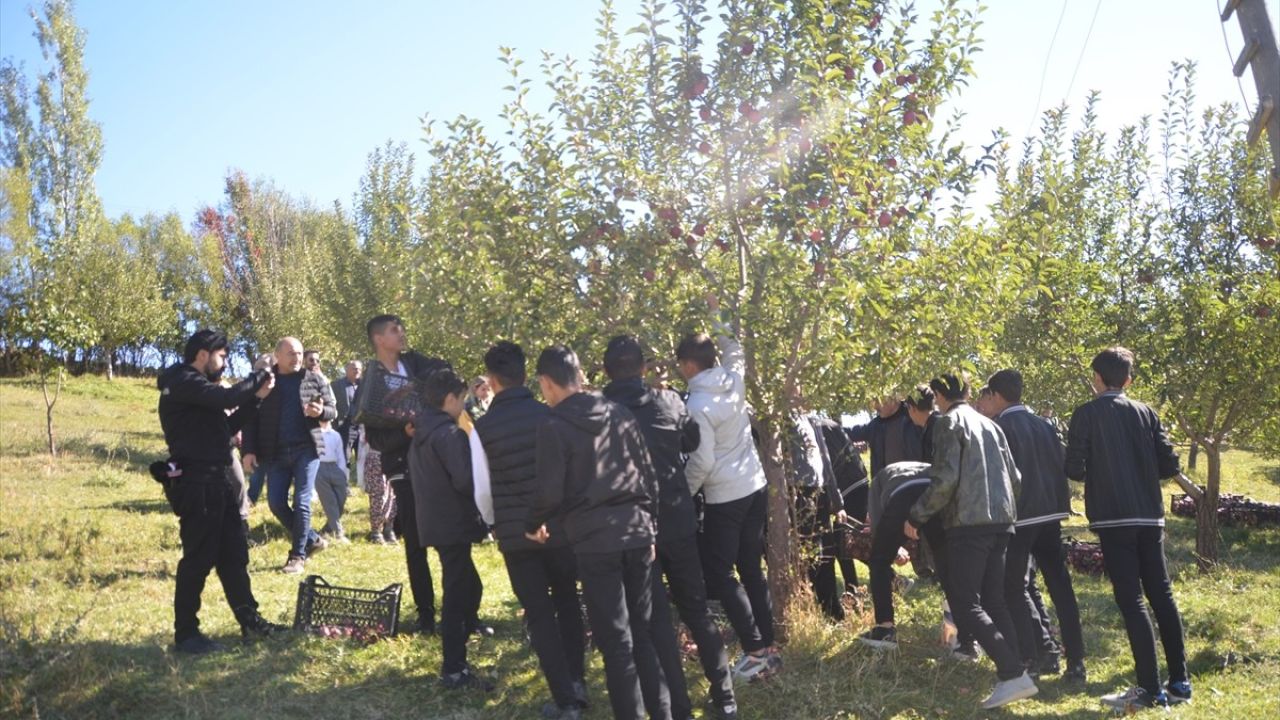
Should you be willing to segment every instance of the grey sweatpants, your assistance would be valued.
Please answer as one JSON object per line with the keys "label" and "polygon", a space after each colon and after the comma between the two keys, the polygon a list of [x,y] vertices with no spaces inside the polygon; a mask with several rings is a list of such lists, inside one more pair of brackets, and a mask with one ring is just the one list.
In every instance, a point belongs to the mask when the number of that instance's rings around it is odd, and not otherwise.
{"label": "grey sweatpants", "polygon": [[316,479],[316,488],[326,520],[321,532],[338,537],[344,537],[345,533],[341,523],[341,519],[348,494],[348,477],[335,462],[321,462]]}

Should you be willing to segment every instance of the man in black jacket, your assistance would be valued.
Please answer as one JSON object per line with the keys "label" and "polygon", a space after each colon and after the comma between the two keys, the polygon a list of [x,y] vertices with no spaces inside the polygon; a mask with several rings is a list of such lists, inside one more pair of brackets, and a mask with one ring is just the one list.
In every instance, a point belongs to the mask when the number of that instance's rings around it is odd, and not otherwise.
{"label": "man in black jacket", "polygon": [[[327,380],[318,372],[304,369],[302,344],[295,338],[285,337],[277,343],[274,370],[278,388],[263,402],[259,412],[246,426],[243,436],[245,470],[251,472],[259,463],[267,467],[268,500],[271,511],[291,534],[292,547],[282,571],[292,574],[303,572],[307,557],[324,549],[327,544],[311,527],[311,503],[324,446],[323,430],[320,426],[320,420],[333,421],[337,415],[334,397]],[[289,501],[289,486],[294,488],[292,506]]]}
{"label": "man in black jacket", "polygon": [[814,416],[797,411],[792,417],[791,440],[791,452],[797,533],[814,556],[808,567],[808,578],[818,604],[827,616],[837,621],[843,620],[844,614],[835,578],[835,560],[836,548],[835,535],[831,524],[833,516],[838,523],[845,523],[848,519],[835,477],[833,465],[820,429]]}
{"label": "man in black jacket", "polygon": [[578,357],[568,348],[558,344],[542,351],[537,364],[538,384],[552,411],[538,424],[536,462],[539,490],[526,524],[526,536],[537,542],[548,541],[547,521],[559,516],[576,557],[594,640],[603,654],[611,706],[616,720],[671,720],[669,692],[651,640],[652,572],[659,492],[657,478],[637,422],[628,409],[582,390]]}
{"label": "man in black jacket", "polygon": [[[392,427],[384,427],[366,424],[365,431],[370,446],[381,454],[382,471],[392,486],[397,502],[397,521],[404,538],[404,547],[411,592],[418,612],[417,630],[424,634],[435,634],[435,607],[433,582],[425,551],[417,532],[416,504],[413,486],[407,477],[408,467],[407,456],[415,426],[411,422]],[[387,373],[404,378],[424,378],[434,371],[451,367],[445,360],[427,357],[407,349],[407,339],[401,319],[393,315],[378,315],[367,322],[366,331],[375,352],[375,361],[385,373],[374,367],[361,385],[361,392],[367,392],[370,382],[387,382]],[[387,540],[394,541],[394,535],[389,528],[383,532]]]}
{"label": "man in black jacket", "polygon": [[[1190,700],[1191,692],[1185,654],[1183,627],[1167,571],[1163,545],[1164,509],[1160,481],[1180,474],[1179,459],[1155,412],[1144,404],[1130,399],[1123,393],[1131,382],[1133,352],[1119,346],[1101,352],[1092,360],[1093,384],[1098,397],[1076,409],[1070,421],[1065,464],[1067,477],[1085,483],[1086,516],[1101,545],[1105,567],[1122,614],[1136,666],[1138,685],[1123,693],[1102,697],[1104,704],[1122,710]],[[1143,601],[1144,594],[1154,612],[1168,666],[1169,680],[1164,689],[1160,685],[1154,632]]]}
{"label": "man in black jacket", "polygon": [[484,358],[488,383],[495,394],[486,413],[477,420],[471,437],[473,470],[481,514],[487,514],[504,560],[513,592],[521,603],[530,641],[552,695],[552,702],[544,708],[544,717],[577,720],[586,704],[584,622],[578,597],[576,561],[558,519],[548,521],[548,538],[544,545],[526,538],[524,526],[537,490],[536,461],[537,424],[548,414],[550,408],[535,399],[526,385],[526,358],[519,344],[503,341],[490,348]]}
{"label": "man in black jacket", "polygon": [[1078,682],[1086,681],[1083,635],[1078,605],[1062,549],[1061,522],[1070,516],[1070,495],[1065,474],[1063,449],[1055,431],[1047,422],[1030,412],[1021,402],[1023,388],[1022,375],[1015,370],[1005,369],[993,374],[988,382],[991,392],[987,404],[1004,432],[1022,480],[1018,501],[1015,534],[1008,547],[1006,558],[1005,592],[1007,605],[1018,635],[1019,647],[1024,663],[1033,669],[1033,674],[1056,674],[1059,667],[1057,646],[1044,626],[1029,590],[1033,568],[1038,568],[1058,614],[1068,663],[1066,679]]}
{"label": "man in black jacket", "polygon": [[[837,487],[841,496],[841,504],[847,517],[865,523],[868,510],[868,496],[869,476],[855,445],[841,426],[831,419],[811,416],[811,420],[819,431],[832,465]],[[837,557],[845,592],[853,593],[859,584],[856,567],[852,558]],[[833,535],[834,542],[838,543],[839,537],[838,533]]]}
{"label": "man in black jacket", "polygon": [[492,684],[474,674],[467,662],[466,644],[470,620],[476,616],[482,599],[483,586],[471,556],[471,545],[483,539],[487,533],[475,503],[468,434],[458,426],[457,419],[464,411],[467,383],[451,369],[441,369],[416,382],[424,406],[415,421],[414,435],[409,455],[410,480],[414,486],[416,533],[424,547],[435,547],[441,563],[443,597],[440,627],[443,649],[440,683],[447,689],[474,688],[490,691]]}
{"label": "man in black jacket", "polygon": [[876,415],[866,422],[852,427],[847,431],[852,442],[866,442],[870,452],[872,477],[889,464],[907,461],[916,462],[924,460],[921,442],[921,431],[909,418],[906,404],[898,397],[889,397],[879,403]]}
{"label": "man in black jacket", "polygon": [[210,570],[216,568],[227,600],[246,638],[266,635],[283,628],[266,621],[258,612],[247,571],[248,557],[247,535],[239,514],[239,483],[231,472],[231,439],[274,388],[274,377],[265,370],[226,389],[217,382],[224,371],[228,340],[223,333],[203,329],[190,337],[184,349],[183,362],[166,369],[157,380],[160,393],[158,414],[169,453],[168,463],[156,463],[151,470],[164,485],[165,494],[179,520],[183,554],[177,568],[174,602],[176,650],[184,653],[201,654],[225,649],[200,632],[198,616],[203,588]]}
{"label": "man in black jacket", "polygon": [[664,573],[679,614],[697,646],[704,673],[709,682],[712,701],[721,719],[738,717],[723,637],[708,611],[705,583],[698,551],[697,522],[684,470],[684,456],[696,449],[700,441],[699,426],[690,417],[682,399],[673,391],[652,389],[643,384],[647,369],[641,344],[634,336],[617,336],[610,341],[604,354],[604,368],[611,381],[603,390],[604,397],[628,408],[639,424],[659,483],[657,551],[661,572],[655,570],[652,626],[656,629],[654,640],[672,698],[672,715],[676,718],[692,718],[692,709],[681,665],[681,652],[671,628],[670,608],[660,576]]}

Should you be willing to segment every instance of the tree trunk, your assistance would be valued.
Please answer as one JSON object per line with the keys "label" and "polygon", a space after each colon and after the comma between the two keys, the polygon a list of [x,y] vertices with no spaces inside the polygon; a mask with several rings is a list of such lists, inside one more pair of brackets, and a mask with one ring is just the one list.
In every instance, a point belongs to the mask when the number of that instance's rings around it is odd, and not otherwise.
{"label": "tree trunk", "polygon": [[57,449],[54,428],[53,413],[55,404],[59,398],[63,383],[65,368],[60,362],[56,367],[57,379],[53,396],[50,398],[48,385],[49,375],[54,369],[45,364],[41,368],[41,385],[42,393],[46,406],[46,427],[48,451],[51,457],[57,458]]}
{"label": "tree trunk", "polygon": [[106,366],[106,378],[109,382],[114,380],[114,369],[115,364],[114,357],[114,353],[110,348],[104,347],[103,349]]}
{"label": "tree trunk", "polygon": [[1205,445],[1205,450],[1208,466],[1207,479],[1202,500],[1197,503],[1197,526],[1196,547],[1197,563],[1201,570],[1208,570],[1218,562],[1219,529],[1218,512],[1221,472],[1221,449],[1216,445]]}
{"label": "tree trunk", "polygon": [[1195,470],[1197,466],[1197,461],[1200,447],[1198,443],[1193,441],[1190,447],[1187,466],[1188,470]]}
{"label": "tree trunk", "polygon": [[788,619],[791,602],[794,597],[796,578],[792,537],[790,496],[788,490],[782,452],[784,445],[781,433],[774,423],[766,421],[759,424],[762,440],[760,457],[767,480],[768,500],[768,517],[766,543],[766,559],[768,566],[768,579],[774,610],[775,634],[780,642],[785,642],[787,637]]}

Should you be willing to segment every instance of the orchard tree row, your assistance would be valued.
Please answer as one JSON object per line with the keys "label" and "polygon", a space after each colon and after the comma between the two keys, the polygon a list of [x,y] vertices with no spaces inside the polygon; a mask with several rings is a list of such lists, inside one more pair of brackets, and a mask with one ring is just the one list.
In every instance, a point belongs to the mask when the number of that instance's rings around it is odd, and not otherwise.
{"label": "orchard tree row", "polygon": [[[1122,342],[1138,351],[1141,366],[1134,392],[1158,405],[1182,438],[1204,449],[1210,499],[1216,498],[1222,449],[1239,443],[1276,451],[1280,400],[1280,272],[1276,246],[1280,208],[1266,196],[1265,158],[1246,147],[1244,120],[1233,106],[1202,108],[1194,101],[1194,67],[1174,64],[1164,110],[1110,135],[1099,129],[1097,96],[1075,116],[1065,106],[1046,113],[1038,134],[1014,149],[997,132],[992,145],[975,151],[954,138],[963,117],[942,114],[966,83],[979,44],[977,6],[952,0],[925,18],[909,3],[880,0],[647,2],[639,18],[619,18],[605,2],[591,58],[541,55],[534,69],[509,49],[500,52],[511,79],[496,129],[469,118],[424,122],[424,157],[393,141],[373,151],[350,204],[316,208],[267,181],[230,173],[224,196],[192,217],[104,218],[92,179],[103,150],[100,130],[89,116],[82,36],[64,2],[50,0],[35,19],[49,67],[32,82],[9,62],[3,68],[1,349],[10,357],[75,358],[106,368],[172,361],[185,335],[198,325],[226,328],[246,357],[293,333],[334,361],[366,354],[362,322],[376,311],[403,315],[417,346],[476,373],[485,347],[505,337],[531,348],[566,341],[591,364],[612,334],[635,331],[658,359],[669,358],[681,334],[706,327],[705,294],[718,294],[742,338],[776,518],[786,518],[784,419],[797,402],[838,416],[951,367],[982,374],[1010,365],[1025,372],[1029,403],[1064,415],[1089,396],[1087,361],[1102,346]],[[786,522],[773,522],[769,552],[781,588],[791,549]],[[987,212],[975,213],[974,187],[981,180],[998,188]],[[1217,529],[1210,525],[1200,552],[1212,560]]]}

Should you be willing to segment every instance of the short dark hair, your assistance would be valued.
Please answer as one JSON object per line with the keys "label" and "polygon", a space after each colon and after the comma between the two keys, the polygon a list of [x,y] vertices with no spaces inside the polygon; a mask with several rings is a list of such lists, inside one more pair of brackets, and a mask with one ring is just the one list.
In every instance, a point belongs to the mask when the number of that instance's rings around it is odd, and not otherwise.
{"label": "short dark hair", "polygon": [[1123,388],[1126,381],[1130,378],[1135,358],[1133,352],[1121,346],[1115,346],[1106,349],[1096,355],[1091,362],[1091,367],[1102,379],[1107,388]]}
{"label": "short dark hair", "polygon": [[952,373],[945,373],[931,380],[929,386],[934,392],[952,402],[963,401],[968,395],[970,388],[968,383],[960,374]]}
{"label": "short dark hair", "polygon": [[304,357],[311,355],[316,355],[320,354],[320,351],[316,349],[308,349],[303,352]]}
{"label": "short dark hair", "polygon": [[484,356],[484,362],[487,372],[497,378],[504,387],[516,387],[524,385],[527,379],[526,368],[526,357],[520,345],[509,341],[500,341],[491,347]]}
{"label": "short dark hair", "polygon": [[678,361],[691,361],[703,370],[713,367],[718,363],[718,352],[715,344],[711,337],[702,333],[687,335],[678,345],[676,351],[676,357]]}
{"label": "short dark hair", "polygon": [[212,353],[229,348],[228,337],[222,332],[210,329],[202,329],[190,336],[184,348],[183,359],[185,363],[193,363],[201,349]]}
{"label": "short dark hair", "polygon": [[1020,371],[1005,368],[995,373],[988,380],[988,387],[1007,401],[1016,404],[1021,403],[1023,388],[1023,381]]}
{"label": "short dark hair", "polygon": [[921,412],[933,412],[935,405],[935,395],[932,389],[926,384],[921,384],[916,386],[913,392],[906,398],[905,402],[910,406]]}
{"label": "short dark hair", "polygon": [[366,332],[370,343],[374,335],[383,333],[389,325],[394,324],[404,326],[400,317],[392,314],[382,314],[374,317],[369,320],[366,325]]}
{"label": "short dark hair", "polygon": [[992,396],[995,394],[995,390],[989,385],[985,385],[978,391],[978,397],[983,398],[987,398]]}
{"label": "short dark hair", "polygon": [[536,370],[537,375],[545,377],[560,387],[568,387],[577,384],[580,372],[580,364],[577,356],[568,346],[557,344],[545,348],[541,353],[537,361]]}
{"label": "short dark hair", "polygon": [[639,341],[634,335],[621,335],[613,338],[609,341],[604,354],[603,361],[606,374],[613,380],[629,379],[639,377],[643,374],[645,363],[644,353]]}
{"label": "short dark hair", "polygon": [[465,394],[467,387],[466,381],[450,367],[434,371],[418,382],[420,396],[425,403],[434,408],[441,409],[447,396]]}

